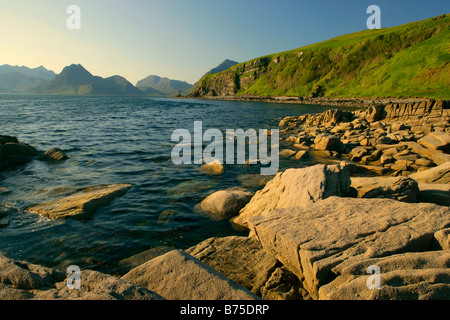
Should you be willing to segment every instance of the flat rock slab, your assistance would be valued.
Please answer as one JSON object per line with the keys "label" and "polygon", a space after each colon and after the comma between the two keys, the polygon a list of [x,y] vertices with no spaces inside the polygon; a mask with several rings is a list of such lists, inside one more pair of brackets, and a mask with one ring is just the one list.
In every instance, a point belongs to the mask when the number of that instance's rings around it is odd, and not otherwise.
{"label": "flat rock slab", "polygon": [[251,232],[258,238],[264,249],[273,255],[302,280],[304,288],[317,300],[318,290],[336,276],[332,269],[345,262],[355,263],[369,258],[373,258],[412,251],[426,251],[431,249],[434,232],[450,226],[450,208],[433,204],[423,203],[411,204],[389,199],[374,199],[330,197],[305,207],[290,208],[273,211],[270,215],[263,215],[252,217],[248,221]]}
{"label": "flat rock slab", "polygon": [[[427,300],[448,300],[450,292],[450,250],[445,251],[411,252],[380,258],[368,259],[358,263],[340,267],[336,270],[340,275],[332,282],[320,288],[319,293],[320,300]],[[368,274],[367,270],[374,266],[380,269],[378,287],[374,286],[376,281],[372,275]]]}
{"label": "flat rock slab", "polygon": [[248,204],[240,211],[239,216],[232,219],[232,222],[238,226],[247,227],[247,221],[250,217],[269,214],[272,210],[308,205],[331,196],[345,196],[349,193],[351,182],[348,169],[346,165],[326,165],[320,164],[311,167],[296,169],[289,169],[276,175],[262,190],[256,192]]}
{"label": "flat rock slab", "polygon": [[110,203],[113,199],[126,193],[126,191],[132,186],[129,184],[112,184],[110,185],[101,185],[87,188],[75,194],[62,198],[42,203],[32,206],[27,209],[28,212],[33,213],[40,214],[51,219],[66,218],[87,218],[100,208]]}
{"label": "flat rock slab", "polygon": [[171,300],[253,300],[259,298],[243,287],[238,285],[229,279],[225,277],[209,266],[181,250],[173,250],[173,251],[153,259],[140,266],[133,269],[122,277],[122,279],[135,283],[157,293],[166,299]]}
{"label": "flat rock slab", "polygon": [[429,169],[412,174],[409,177],[419,182],[431,184],[431,183],[442,184],[450,184],[450,161],[440,165]]}

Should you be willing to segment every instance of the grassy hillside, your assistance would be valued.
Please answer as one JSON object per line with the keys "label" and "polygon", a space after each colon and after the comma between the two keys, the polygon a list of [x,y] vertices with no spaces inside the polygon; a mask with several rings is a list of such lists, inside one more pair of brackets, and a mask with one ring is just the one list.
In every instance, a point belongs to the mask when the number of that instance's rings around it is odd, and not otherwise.
{"label": "grassy hillside", "polygon": [[450,15],[437,17],[396,27],[377,30],[367,30],[339,37],[315,44],[289,51],[258,58],[235,66],[226,71],[217,74],[207,75],[198,82],[191,95],[200,96],[248,95],[265,96],[314,96],[337,97],[420,97],[440,99],[450,99]]}

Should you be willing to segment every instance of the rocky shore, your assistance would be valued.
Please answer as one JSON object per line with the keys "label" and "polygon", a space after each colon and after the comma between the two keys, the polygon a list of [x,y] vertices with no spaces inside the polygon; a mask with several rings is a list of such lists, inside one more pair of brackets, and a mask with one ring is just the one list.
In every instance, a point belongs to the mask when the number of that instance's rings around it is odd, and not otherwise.
{"label": "rocky shore", "polygon": [[[95,271],[81,270],[81,290],[68,290],[66,272],[15,260],[0,255],[0,299],[105,299],[232,300],[255,299],[278,300],[341,300],[402,299],[407,300],[450,299],[450,106],[446,102],[425,100],[402,103],[375,104],[355,111],[329,110],[324,113],[290,117],[281,120],[281,139],[291,146],[280,154],[300,162],[310,157],[321,159],[321,163],[312,166],[288,169],[280,172],[255,193],[236,187],[218,191],[200,202],[197,209],[210,214],[213,219],[229,219],[233,225],[248,232],[248,236],[235,236],[208,239],[186,250],[167,248],[153,249],[125,260],[119,275],[106,275]],[[58,218],[90,214],[132,186],[123,184],[83,190],[58,202],[39,204],[28,211]]]}

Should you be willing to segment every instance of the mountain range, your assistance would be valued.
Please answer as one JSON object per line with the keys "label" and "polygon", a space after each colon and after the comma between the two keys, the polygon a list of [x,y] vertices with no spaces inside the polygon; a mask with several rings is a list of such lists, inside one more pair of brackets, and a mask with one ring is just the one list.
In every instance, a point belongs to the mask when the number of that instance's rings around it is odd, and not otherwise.
{"label": "mountain range", "polygon": [[124,78],[120,76],[115,76],[104,78],[93,75],[80,64],[72,64],[72,65],[65,67],[60,74],[56,76],[53,80],[42,85],[38,91],[39,93],[52,94],[83,95],[141,95],[145,94],[134,86]]}
{"label": "mountain range", "polygon": [[[58,74],[41,66],[37,68],[30,68],[23,66],[16,66],[4,65],[0,66],[0,92],[7,93],[30,93],[53,94],[80,95],[136,95],[165,96],[186,95],[192,90],[194,86],[184,81],[175,80],[154,75],[151,75],[137,82],[136,87],[123,77],[118,75],[106,78],[93,75],[80,64],[73,64],[66,67]],[[209,72],[218,72],[227,68],[236,62],[230,60],[226,60],[221,64]]]}

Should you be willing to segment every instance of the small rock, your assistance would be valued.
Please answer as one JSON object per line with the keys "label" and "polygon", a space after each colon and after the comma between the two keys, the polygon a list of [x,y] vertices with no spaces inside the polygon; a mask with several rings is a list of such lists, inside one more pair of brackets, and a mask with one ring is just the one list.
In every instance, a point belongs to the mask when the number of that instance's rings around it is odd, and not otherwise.
{"label": "small rock", "polygon": [[200,167],[200,170],[206,173],[214,175],[219,175],[224,173],[224,168],[220,161],[219,160],[215,160],[213,161],[208,163]]}
{"label": "small rock", "polygon": [[290,157],[294,156],[297,152],[293,150],[288,149],[284,149],[279,152],[279,153],[280,156],[285,157]]}
{"label": "small rock", "polygon": [[309,157],[309,155],[308,151],[304,150],[300,150],[302,151],[298,151],[295,155],[295,158],[299,160],[305,159]]}

